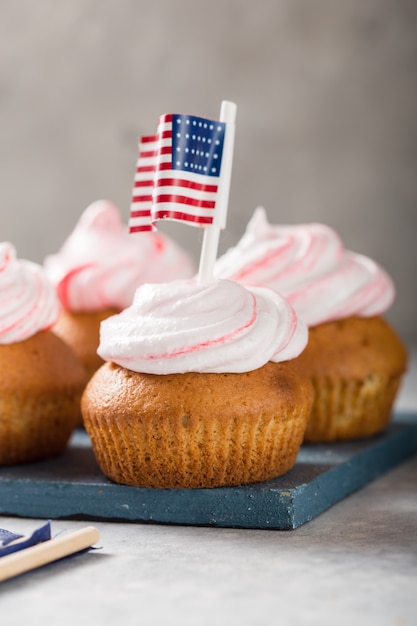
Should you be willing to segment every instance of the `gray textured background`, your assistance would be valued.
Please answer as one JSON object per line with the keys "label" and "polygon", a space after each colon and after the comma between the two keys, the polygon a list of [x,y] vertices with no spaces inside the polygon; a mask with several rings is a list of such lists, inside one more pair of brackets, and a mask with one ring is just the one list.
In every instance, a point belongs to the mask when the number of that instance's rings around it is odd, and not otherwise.
{"label": "gray textured background", "polygon": [[[41,262],[46,254],[57,250],[85,207],[103,196],[115,201],[127,222],[139,134],[153,133],[160,113],[177,112],[216,117],[222,98],[236,101],[238,108],[236,143],[227,230],[222,234],[219,253],[237,241],[257,204],[265,205],[271,222],[322,221],[337,229],[348,247],[380,261],[394,278],[398,297],[388,316],[406,340],[416,340],[417,212],[417,3],[413,0],[258,0],[214,0],[204,3],[197,0],[62,0],[0,0],[0,149],[1,153],[0,240],[12,240],[21,256]],[[199,258],[201,230],[171,223],[162,226]]]}

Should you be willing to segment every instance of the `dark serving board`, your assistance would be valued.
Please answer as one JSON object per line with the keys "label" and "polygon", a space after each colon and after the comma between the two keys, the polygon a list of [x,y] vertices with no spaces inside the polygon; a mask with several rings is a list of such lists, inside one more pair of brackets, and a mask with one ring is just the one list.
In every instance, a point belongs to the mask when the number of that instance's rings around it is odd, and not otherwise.
{"label": "dark serving board", "polygon": [[328,445],[302,445],[295,467],[284,476],[262,483],[230,488],[198,489],[153,489],[118,485],[104,477],[95,460],[87,434],[82,429],[75,433],[66,452],[55,459],[17,466],[0,468],[0,514],[35,518],[62,519],[84,519],[113,521],[148,522],[175,524],[286,530],[296,528],[323,512],[334,504],[417,452],[417,413],[397,413],[388,429],[384,433],[366,440]]}

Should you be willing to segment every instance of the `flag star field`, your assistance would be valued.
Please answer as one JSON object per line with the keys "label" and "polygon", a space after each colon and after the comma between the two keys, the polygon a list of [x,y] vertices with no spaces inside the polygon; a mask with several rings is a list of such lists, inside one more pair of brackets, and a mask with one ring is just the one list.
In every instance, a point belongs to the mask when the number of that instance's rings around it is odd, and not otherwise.
{"label": "flag star field", "polygon": [[212,121],[193,116],[181,115],[172,115],[172,166],[173,170],[189,171],[215,177],[219,177],[223,150],[225,130],[225,123]]}

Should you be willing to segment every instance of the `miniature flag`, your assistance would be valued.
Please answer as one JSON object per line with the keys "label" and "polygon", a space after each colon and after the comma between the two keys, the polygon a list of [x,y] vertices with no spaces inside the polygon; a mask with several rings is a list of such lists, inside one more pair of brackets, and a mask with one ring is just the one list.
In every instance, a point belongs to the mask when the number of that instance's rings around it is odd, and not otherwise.
{"label": "miniature flag", "polygon": [[129,224],[129,233],[156,229],[154,223],[161,219],[184,221],[191,225],[200,226],[214,224],[221,228],[225,228],[216,212],[216,202],[219,188],[226,123],[194,116],[173,114],[167,114],[160,117],[157,134],[141,138],[134,185]]}

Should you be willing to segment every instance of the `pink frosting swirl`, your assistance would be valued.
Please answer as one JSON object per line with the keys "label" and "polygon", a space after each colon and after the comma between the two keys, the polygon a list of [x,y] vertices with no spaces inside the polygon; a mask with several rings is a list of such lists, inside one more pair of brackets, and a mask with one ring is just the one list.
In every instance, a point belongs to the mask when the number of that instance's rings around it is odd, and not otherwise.
{"label": "pink frosting swirl", "polygon": [[337,233],[326,225],[315,223],[309,224],[272,226],[268,222],[263,208],[258,208],[249,222],[245,233],[237,245],[217,260],[215,270],[217,276],[239,281],[245,284],[268,286],[283,294],[309,326],[350,316],[368,317],[381,314],[387,310],[394,300],[395,292],[392,280],[376,262],[364,256],[345,249]]}
{"label": "pink frosting swirl", "polygon": [[92,312],[109,309],[122,310],[131,304],[135,290],[140,285],[146,282],[159,282],[194,276],[195,268],[190,256],[168,237],[158,232],[128,233],[127,227],[122,223],[120,214],[116,206],[108,201],[102,200],[94,203],[85,210],[74,229],[57,254],[46,257],[44,264],[48,277],[56,288],[59,297],[65,309],[74,312]]}
{"label": "pink frosting swirl", "polygon": [[273,290],[258,287],[248,288],[229,280],[215,280],[199,285],[194,279],[162,284],[147,284],[138,288],[131,306],[101,323],[99,353],[103,359],[112,361],[127,369],[143,373],[164,374],[191,372],[240,373],[257,369],[269,361],[279,362],[293,359],[301,353],[307,343],[308,333],[306,325],[298,319],[293,309],[286,300]]}
{"label": "pink frosting swirl", "polygon": [[54,290],[41,266],[29,261],[17,259],[15,247],[9,242],[1,242],[0,247],[0,344],[9,344],[22,341],[34,335],[39,331],[49,329],[56,321],[59,314],[60,306]]}

